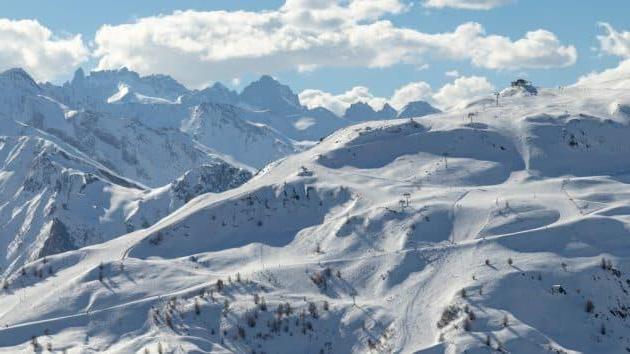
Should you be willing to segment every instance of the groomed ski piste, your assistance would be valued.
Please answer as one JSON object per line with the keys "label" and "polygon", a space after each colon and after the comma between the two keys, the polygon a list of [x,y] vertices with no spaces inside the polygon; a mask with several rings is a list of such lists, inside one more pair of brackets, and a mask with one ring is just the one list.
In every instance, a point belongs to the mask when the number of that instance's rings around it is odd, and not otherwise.
{"label": "groomed ski piste", "polygon": [[537,96],[514,90],[504,92],[497,105],[492,97],[452,111],[416,118],[367,122],[341,129],[308,150],[270,164],[243,186],[218,194],[204,194],[152,226],[100,244],[40,259],[6,277],[0,297],[0,352],[217,353],[622,353],[630,349],[630,232],[630,91],[578,85],[559,89],[540,89]]}

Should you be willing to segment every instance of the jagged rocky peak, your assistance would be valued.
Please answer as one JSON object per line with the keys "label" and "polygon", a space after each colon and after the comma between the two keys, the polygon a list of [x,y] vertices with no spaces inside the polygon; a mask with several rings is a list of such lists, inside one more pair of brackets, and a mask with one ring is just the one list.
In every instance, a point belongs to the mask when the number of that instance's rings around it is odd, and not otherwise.
{"label": "jagged rocky peak", "polygon": [[40,89],[39,85],[35,81],[24,69],[20,68],[12,68],[0,73],[0,86],[3,90],[7,89],[20,90],[26,90],[29,92],[39,91]]}
{"label": "jagged rocky peak", "polygon": [[391,119],[396,117],[398,113],[389,103],[385,103],[385,104],[381,110],[377,112],[377,116],[381,119]]}
{"label": "jagged rocky peak", "polygon": [[198,105],[199,104],[212,102],[216,103],[233,104],[238,104],[238,92],[231,90],[219,82],[217,82],[212,85],[202,90],[196,90],[187,95],[182,98],[182,102],[186,104]]}
{"label": "jagged rocky peak", "polygon": [[344,114],[344,118],[352,121],[363,120],[372,120],[375,114],[374,110],[369,104],[362,102],[356,102],[349,107]]}
{"label": "jagged rocky peak", "polygon": [[[153,98],[152,103],[157,99],[175,102],[180,96],[187,94],[190,90],[168,75],[151,75],[143,76],[124,67],[117,70],[92,71],[87,76],[81,67],[76,70],[72,80],[68,82],[61,88],[48,84],[47,89],[55,96],[71,103],[91,104],[108,102],[117,97],[133,96]],[[133,102],[142,102],[142,99],[134,99]]]}
{"label": "jagged rocky peak", "polygon": [[361,121],[380,120],[391,119],[396,117],[397,111],[387,103],[383,107],[383,108],[377,111],[371,106],[367,103],[363,102],[356,102],[351,105],[346,111],[343,117],[348,120],[357,122]]}
{"label": "jagged rocky peak", "polygon": [[85,79],[85,73],[84,71],[80,66],[75,72],[72,79],[71,84],[75,86],[83,83]]}
{"label": "jagged rocky peak", "polygon": [[441,112],[440,110],[434,107],[426,101],[414,101],[416,102],[411,102],[406,105],[401,111],[398,115],[398,118],[409,118],[420,117]]}
{"label": "jagged rocky peak", "polygon": [[277,112],[286,113],[304,110],[299,101],[299,97],[293,92],[289,86],[282,84],[268,75],[264,75],[258,80],[253,82],[246,87],[240,95],[240,99],[246,103],[253,106]]}

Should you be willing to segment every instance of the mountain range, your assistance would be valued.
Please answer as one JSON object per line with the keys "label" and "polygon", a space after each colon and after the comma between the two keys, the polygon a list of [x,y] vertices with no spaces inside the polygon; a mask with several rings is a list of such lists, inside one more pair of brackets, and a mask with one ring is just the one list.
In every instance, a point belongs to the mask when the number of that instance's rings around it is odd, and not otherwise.
{"label": "mountain range", "polygon": [[306,109],[288,87],[265,75],[238,94],[217,83],[205,90],[189,90],[166,76],[142,77],[126,70],[78,74],[66,85],[37,84],[21,69],[0,74],[0,162],[0,217],[3,251],[0,303],[0,352],[49,351],[131,353],[390,353],[620,353],[630,349],[630,180],[627,153],[630,148],[630,93],[586,84],[533,90],[514,87],[443,113],[425,103],[415,102],[399,112],[388,106],[378,111],[357,102],[341,118],[322,108]]}
{"label": "mountain range", "polygon": [[151,225],[197,195],[209,192],[220,192],[244,183],[256,169],[310,146],[317,140],[351,123],[322,108],[310,110],[302,106],[289,87],[266,75],[248,86],[239,94],[218,83],[202,90],[190,90],[167,75],[142,76],[124,68],[116,71],[96,71],[87,75],[79,68],[72,79],[61,86],[48,83],[37,83],[23,69],[12,69],[0,74],[0,134],[3,165],[1,169],[0,189],[4,202],[0,208],[0,223],[3,227],[2,248],[7,253],[0,264],[5,275],[35,259],[105,241],[137,229]]}

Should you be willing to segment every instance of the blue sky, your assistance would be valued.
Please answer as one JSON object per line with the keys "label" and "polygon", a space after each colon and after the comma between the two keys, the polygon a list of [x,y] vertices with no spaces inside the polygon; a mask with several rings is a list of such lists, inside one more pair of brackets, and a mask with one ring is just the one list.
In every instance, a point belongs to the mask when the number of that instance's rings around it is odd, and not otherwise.
{"label": "blue sky", "polygon": [[[555,65],[546,68],[526,67],[508,68],[474,64],[472,59],[458,59],[456,54],[439,57],[423,55],[422,63],[395,62],[379,67],[364,64],[336,66],[327,60],[316,68],[305,71],[296,70],[294,66],[283,67],[281,54],[271,60],[278,60],[278,65],[270,65],[269,73],[291,86],[296,92],[316,88],[323,91],[338,94],[357,86],[367,87],[374,96],[390,97],[395,90],[411,82],[427,82],[435,91],[455,78],[444,74],[449,71],[457,71],[460,76],[468,77],[473,76],[485,77],[494,87],[501,87],[517,76],[525,76],[537,84],[544,86],[555,86],[573,83],[581,75],[615,66],[620,62],[620,57],[602,53],[597,36],[606,33],[597,23],[606,22],[619,31],[630,30],[627,19],[630,3],[626,0],[552,0],[515,0],[489,10],[470,10],[450,8],[432,8],[423,6],[423,1],[391,0],[382,1],[374,0],[373,3],[399,2],[407,6],[403,11],[382,11],[376,18],[360,19],[364,25],[380,21],[390,21],[396,29],[411,29],[425,34],[450,33],[464,23],[473,22],[483,26],[486,35],[496,35],[506,37],[513,41],[523,38],[528,31],[543,29],[552,33],[562,46],[575,47],[577,57],[574,63]],[[103,25],[133,24],[140,19],[162,14],[167,15],[176,10],[215,11],[221,10],[232,11],[245,10],[249,12],[278,11],[284,4],[284,0],[263,0],[251,1],[233,0],[125,1],[116,3],[69,0],[47,1],[24,0],[4,3],[1,17],[9,20],[34,19],[52,32],[54,37],[70,37],[80,34],[87,50],[92,53],[97,46],[93,42],[96,34]],[[259,68],[248,69],[248,60],[239,71],[229,67],[233,80],[223,77],[218,78],[216,72],[199,70],[198,76],[209,82],[219,79],[238,89],[262,73]],[[100,56],[83,57],[78,64],[89,70],[99,65]],[[40,78],[62,81],[70,76],[69,71],[57,73],[50,69]],[[170,74],[191,86],[199,86],[200,82],[192,82],[173,69]],[[125,61],[124,54],[118,53],[108,67],[120,66]],[[162,65],[137,70],[144,73],[160,70]],[[177,65],[178,58],[171,53],[165,55],[173,64]],[[306,3],[315,3],[319,0],[297,0]],[[129,58],[130,62],[138,62],[139,58]],[[134,54],[135,48],[125,48]]]}

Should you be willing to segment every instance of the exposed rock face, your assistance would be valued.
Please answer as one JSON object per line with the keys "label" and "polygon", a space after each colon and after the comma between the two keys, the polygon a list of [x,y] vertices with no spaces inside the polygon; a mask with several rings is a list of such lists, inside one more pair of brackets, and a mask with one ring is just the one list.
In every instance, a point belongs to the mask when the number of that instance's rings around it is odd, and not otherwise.
{"label": "exposed rock face", "polygon": [[203,165],[188,172],[171,184],[171,187],[174,197],[185,203],[197,196],[208,193],[217,193],[240,186],[252,177],[250,172],[225,163],[220,163],[212,165]]}

